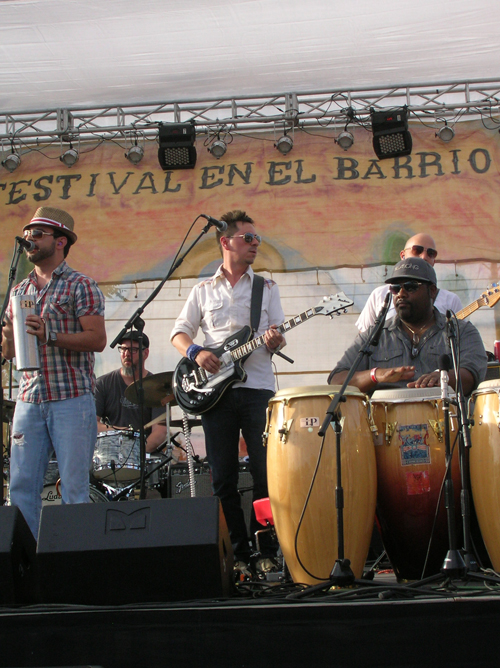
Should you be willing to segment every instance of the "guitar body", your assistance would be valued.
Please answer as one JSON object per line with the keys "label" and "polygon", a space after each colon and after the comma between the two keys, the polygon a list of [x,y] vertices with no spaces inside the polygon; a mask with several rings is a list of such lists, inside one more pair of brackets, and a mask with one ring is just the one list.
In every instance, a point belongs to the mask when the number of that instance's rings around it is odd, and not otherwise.
{"label": "guitar body", "polygon": [[253,351],[235,361],[231,358],[231,352],[251,340],[252,333],[251,328],[247,326],[228,338],[218,349],[210,349],[221,361],[221,366],[219,372],[215,374],[210,374],[186,357],[181,360],[174,371],[173,382],[174,395],[178,404],[186,413],[198,415],[207,411],[217,403],[227,388],[237,381],[245,381],[246,373],[243,367],[243,363]]}

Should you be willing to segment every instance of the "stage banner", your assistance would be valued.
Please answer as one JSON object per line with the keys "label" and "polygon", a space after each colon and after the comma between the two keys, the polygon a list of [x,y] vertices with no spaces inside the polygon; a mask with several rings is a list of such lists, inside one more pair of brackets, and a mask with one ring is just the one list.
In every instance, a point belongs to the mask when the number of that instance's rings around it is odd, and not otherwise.
{"label": "stage banner", "polygon": [[[208,151],[201,136],[196,140],[198,159],[194,170],[163,171],[158,162],[156,141],[146,141],[144,159],[136,166],[125,160],[125,144],[107,142],[95,147],[80,145],[80,160],[70,169],[59,161],[60,148],[52,146],[22,153],[22,163],[14,173],[0,172],[0,213],[3,233],[0,238],[1,286],[5,291],[15,238],[39,206],[61,207],[73,215],[78,241],[70,252],[68,263],[106,285],[164,277],[187,234],[187,247],[204,228],[204,218],[191,225],[201,213],[217,218],[230,209],[244,209],[254,220],[264,242],[255,269],[277,272],[369,266],[396,261],[405,238],[418,231],[432,233],[439,250],[438,261],[462,263],[477,260],[500,261],[500,247],[496,239],[500,206],[500,134],[476,122],[459,122],[455,127],[455,138],[447,144],[435,137],[435,128],[412,124],[413,150],[410,156],[379,161],[373,152],[371,132],[359,127],[349,128],[354,133],[355,144],[346,152],[335,143],[333,129],[313,128],[294,130],[292,151],[284,156],[275,149],[275,135],[234,136],[224,156],[217,161]],[[221,260],[212,228],[175,272],[174,277],[197,277],[211,271]],[[24,257],[17,277],[30,269]]]}

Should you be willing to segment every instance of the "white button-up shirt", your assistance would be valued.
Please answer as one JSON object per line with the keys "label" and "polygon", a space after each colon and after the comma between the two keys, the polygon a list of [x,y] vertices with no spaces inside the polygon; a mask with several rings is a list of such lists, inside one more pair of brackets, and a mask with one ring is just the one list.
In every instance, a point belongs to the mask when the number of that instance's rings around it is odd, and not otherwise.
{"label": "white button-up shirt", "polygon": [[[214,276],[194,286],[173,328],[170,339],[182,331],[195,340],[200,327],[204,335],[203,346],[207,348],[218,348],[226,339],[250,324],[250,315],[251,297],[254,273],[250,266],[233,288],[223,273],[221,264]],[[236,382],[232,387],[245,387],[275,391],[275,382],[270,361],[272,357],[265,344],[251,353],[250,357],[244,362],[244,368],[248,376],[245,382]],[[278,287],[274,281],[265,278],[260,323],[255,336],[260,336],[272,325],[281,325],[285,319],[281,304]]]}

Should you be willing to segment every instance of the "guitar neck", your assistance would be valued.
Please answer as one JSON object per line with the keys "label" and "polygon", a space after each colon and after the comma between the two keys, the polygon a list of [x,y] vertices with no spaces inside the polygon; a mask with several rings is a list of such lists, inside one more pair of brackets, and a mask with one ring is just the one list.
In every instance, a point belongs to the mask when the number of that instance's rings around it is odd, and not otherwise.
{"label": "guitar neck", "polygon": [[463,319],[483,306],[487,304],[484,298],[479,298],[456,313],[456,317],[459,319]]}
{"label": "guitar neck", "polygon": [[[241,359],[258,348],[265,344],[264,334],[236,348],[231,352],[231,356],[234,361]],[[318,314],[316,308],[311,308],[283,323],[276,330],[283,334],[313,317]]]}

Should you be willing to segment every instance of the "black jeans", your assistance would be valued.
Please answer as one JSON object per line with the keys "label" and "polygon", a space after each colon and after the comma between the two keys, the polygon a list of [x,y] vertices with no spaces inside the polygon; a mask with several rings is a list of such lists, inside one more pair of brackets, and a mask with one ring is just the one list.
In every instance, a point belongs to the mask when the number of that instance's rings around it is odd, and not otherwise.
{"label": "black jeans", "polygon": [[[213,493],[220,499],[232,542],[235,559],[248,561],[251,553],[238,485],[239,469],[239,446],[240,430],[245,440],[249,458],[249,467],[253,480],[253,500],[268,497],[266,460],[267,450],[263,445],[262,438],[266,422],[266,411],[269,401],[274,395],[273,391],[245,388],[229,388],[214,407],[201,416],[205,436],[206,452],[211,471]],[[263,556],[273,556],[276,551],[266,538],[269,534],[264,534],[260,541]],[[250,527],[252,541],[257,529],[263,528],[255,519],[253,507]]]}

